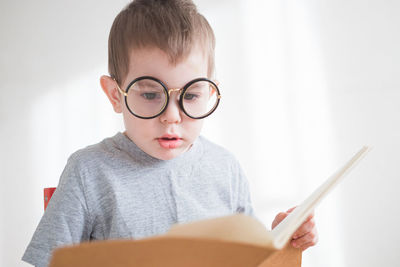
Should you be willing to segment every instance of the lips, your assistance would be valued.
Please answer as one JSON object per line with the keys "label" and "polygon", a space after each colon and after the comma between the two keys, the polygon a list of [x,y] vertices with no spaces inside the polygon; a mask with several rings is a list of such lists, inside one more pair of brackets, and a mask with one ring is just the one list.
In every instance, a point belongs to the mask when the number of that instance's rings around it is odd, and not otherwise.
{"label": "lips", "polygon": [[179,147],[182,143],[182,137],[181,139],[178,135],[170,134],[166,134],[156,139],[159,142],[160,146],[167,149],[171,149]]}

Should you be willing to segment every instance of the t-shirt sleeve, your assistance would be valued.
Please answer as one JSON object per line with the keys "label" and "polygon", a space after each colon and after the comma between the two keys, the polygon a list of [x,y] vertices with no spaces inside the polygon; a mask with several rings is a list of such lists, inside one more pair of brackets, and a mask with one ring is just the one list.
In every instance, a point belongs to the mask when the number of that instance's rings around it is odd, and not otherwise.
{"label": "t-shirt sleeve", "polygon": [[50,201],[44,214],[41,219],[37,228],[22,258],[22,260],[38,267],[47,267],[51,258],[53,250],[57,247],[79,243],[90,239],[91,229],[91,220],[86,201],[84,185],[74,162],[70,157],[60,179],[59,184]]}

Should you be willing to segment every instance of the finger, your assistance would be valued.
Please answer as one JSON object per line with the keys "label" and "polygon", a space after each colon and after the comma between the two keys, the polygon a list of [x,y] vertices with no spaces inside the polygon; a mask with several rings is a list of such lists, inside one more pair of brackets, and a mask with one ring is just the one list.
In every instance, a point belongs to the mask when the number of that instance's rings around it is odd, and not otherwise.
{"label": "finger", "polygon": [[316,230],[315,227],[315,221],[314,219],[310,219],[310,220],[302,224],[298,229],[293,235],[293,239],[297,239],[302,237],[308,233],[313,232],[311,231]]}
{"label": "finger", "polygon": [[273,222],[272,223],[272,229],[274,229],[288,214],[289,213],[281,212],[275,217],[275,218]]}
{"label": "finger", "polygon": [[315,215],[314,211],[314,209],[310,215],[309,215],[305,221],[305,222],[310,220],[310,219],[314,218],[314,213]]}
{"label": "finger", "polygon": [[298,239],[294,240],[291,241],[292,246],[296,248],[301,248],[304,250],[311,246],[315,246],[318,241],[318,235],[315,233],[317,232],[311,232]]}
{"label": "finger", "polygon": [[318,242],[318,236],[314,237],[310,242],[306,242],[301,245],[300,248],[301,249],[304,251],[305,250],[312,246],[315,246]]}
{"label": "finger", "polygon": [[286,211],[288,213],[292,212],[297,206],[295,206],[291,208]]}

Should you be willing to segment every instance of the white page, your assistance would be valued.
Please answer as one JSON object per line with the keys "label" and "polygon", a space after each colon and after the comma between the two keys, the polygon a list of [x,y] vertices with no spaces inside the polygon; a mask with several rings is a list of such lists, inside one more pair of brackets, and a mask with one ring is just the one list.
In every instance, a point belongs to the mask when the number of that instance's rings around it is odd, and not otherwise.
{"label": "white page", "polygon": [[271,231],[274,241],[274,246],[278,249],[283,248],[288,241],[295,232],[312,212],[317,205],[338,183],[371,149],[365,145],[361,150],[354,155],[346,164],[329,178],[309,196],[306,200],[289,214],[286,218]]}

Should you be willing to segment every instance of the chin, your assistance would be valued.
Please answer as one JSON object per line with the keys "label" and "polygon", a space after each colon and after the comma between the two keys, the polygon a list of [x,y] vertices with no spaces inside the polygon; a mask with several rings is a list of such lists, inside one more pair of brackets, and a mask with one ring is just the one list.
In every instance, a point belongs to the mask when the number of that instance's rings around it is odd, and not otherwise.
{"label": "chin", "polygon": [[177,156],[161,156],[156,158],[158,158],[158,159],[166,161],[170,160],[176,157]]}

